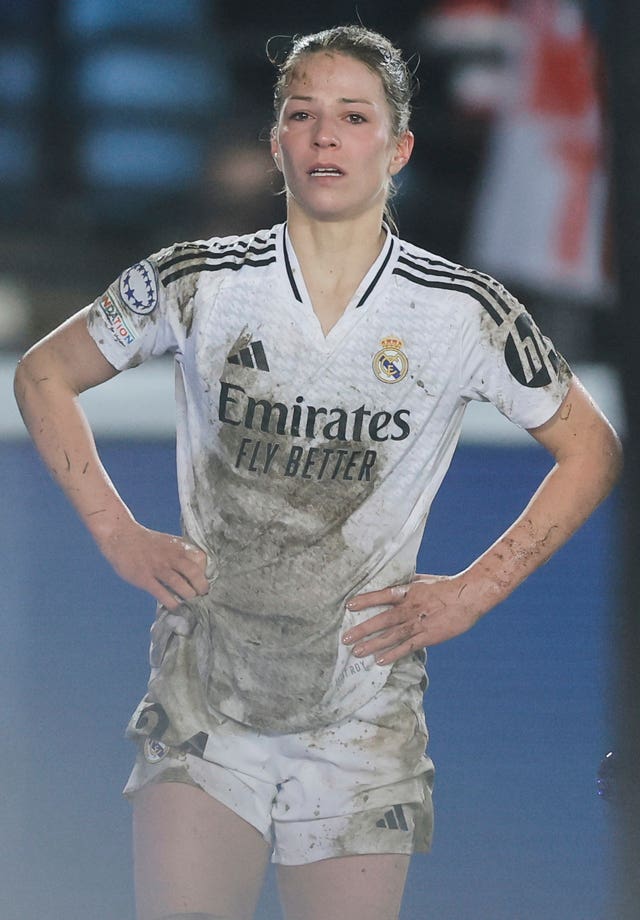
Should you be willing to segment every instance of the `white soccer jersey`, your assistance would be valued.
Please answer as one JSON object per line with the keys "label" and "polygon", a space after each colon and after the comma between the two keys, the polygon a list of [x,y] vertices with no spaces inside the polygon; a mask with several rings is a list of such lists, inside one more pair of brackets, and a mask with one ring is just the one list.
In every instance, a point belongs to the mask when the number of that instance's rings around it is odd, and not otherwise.
{"label": "white soccer jersey", "polygon": [[[454,452],[466,404],[472,399],[488,400],[516,424],[531,429],[550,419],[567,391],[570,372],[518,302],[490,277],[461,267],[387,234],[386,244],[339,320],[326,337],[313,310],[285,224],[250,235],[174,245],[129,268],[90,309],[89,330],[107,359],[119,370],[171,351],[176,363],[178,477],[184,532],[209,555],[210,593],[170,614],[161,608],[152,631],[150,695],[169,715],[173,740],[180,741],[206,728],[219,712],[265,731],[290,732],[333,722],[363,706],[388,679],[390,668],[355,659],[339,639],[345,628],[377,612],[345,613],[345,601],[353,594],[411,580],[428,511]],[[424,657],[418,655],[394,666],[395,676],[419,681]]]}

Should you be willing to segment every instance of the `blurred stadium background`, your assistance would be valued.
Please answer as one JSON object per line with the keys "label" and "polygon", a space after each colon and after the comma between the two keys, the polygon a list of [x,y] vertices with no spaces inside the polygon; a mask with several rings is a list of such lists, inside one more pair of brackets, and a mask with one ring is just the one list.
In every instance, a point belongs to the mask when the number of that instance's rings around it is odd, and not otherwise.
{"label": "blurred stadium background", "polygon": [[[288,35],[357,20],[386,33],[412,57],[421,88],[415,107],[416,152],[395,201],[402,235],[427,248],[499,276],[524,302],[585,381],[636,452],[629,371],[640,333],[634,313],[621,336],[621,294],[630,291],[637,261],[628,243],[636,193],[613,113],[632,119],[635,106],[623,90],[639,75],[610,49],[640,26],[631,0],[621,0],[612,30],[604,0],[466,0],[326,2],[312,12],[293,2],[240,4],[213,0],[0,0],[0,470],[5,505],[0,520],[4,662],[0,674],[2,736],[0,847],[0,914],[6,920],[133,920],[127,803],[119,797],[132,757],[121,731],[145,686],[147,636],[154,605],[111,573],[50,481],[26,440],[9,389],[17,355],[62,319],[97,296],[125,266],[169,242],[252,230],[283,218],[283,204],[268,154],[273,69],[264,53],[267,41],[275,54]],[[630,765],[638,744],[618,714],[631,698],[637,636],[631,580],[636,491],[626,483],[560,554],[470,635],[431,651],[426,708],[437,775],[434,853],[414,860],[402,918],[410,920],[630,920],[639,902],[624,866],[637,854],[637,801],[618,819],[615,804],[597,798],[595,772],[608,749],[619,748]],[[422,569],[447,572],[465,565],[514,517],[549,464],[546,455],[485,407],[473,407],[453,467],[433,510],[421,554]],[[151,526],[175,530],[178,520],[172,450],[172,368],[161,360],[117,379],[85,399],[109,470],[137,515]],[[279,919],[271,876],[257,917]],[[614,245],[616,221],[625,227],[625,251]],[[625,178],[622,207],[611,191]]]}

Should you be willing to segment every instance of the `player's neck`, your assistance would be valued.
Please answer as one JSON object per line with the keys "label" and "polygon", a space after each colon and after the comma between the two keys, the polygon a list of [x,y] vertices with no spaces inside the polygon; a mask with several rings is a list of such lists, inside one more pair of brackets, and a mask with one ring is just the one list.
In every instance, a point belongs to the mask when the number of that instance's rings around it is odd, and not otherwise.
{"label": "player's neck", "polygon": [[386,237],[379,215],[342,222],[324,222],[312,221],[297,213],[289,212],[288,231],[316,314],[326,335],[340,318],[356,290],[380,253]]}
{"label": "player's neck", "polygon": [[294,207],[289,209],[287,227],[299,263],[304,274],[319,271],[329,272],[335,277],[347,280],[350,275],[358,275],[362,277],[375,261],[383,247],[386,236],[379,212],[368,213],[346,221],[318,221],[310,218],[298,209]]}

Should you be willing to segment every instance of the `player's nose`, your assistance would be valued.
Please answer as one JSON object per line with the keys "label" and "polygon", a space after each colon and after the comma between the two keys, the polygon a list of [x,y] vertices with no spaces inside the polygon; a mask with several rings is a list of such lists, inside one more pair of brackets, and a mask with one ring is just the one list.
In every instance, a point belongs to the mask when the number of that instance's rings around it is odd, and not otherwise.
{"label": "player's nose", "polygon": [[322,148],[327,148],[338,147],[340,144],[339,133],[335,124],[334,120],[325,116],[317,117],[313,138],[313,143],[315,147]]}

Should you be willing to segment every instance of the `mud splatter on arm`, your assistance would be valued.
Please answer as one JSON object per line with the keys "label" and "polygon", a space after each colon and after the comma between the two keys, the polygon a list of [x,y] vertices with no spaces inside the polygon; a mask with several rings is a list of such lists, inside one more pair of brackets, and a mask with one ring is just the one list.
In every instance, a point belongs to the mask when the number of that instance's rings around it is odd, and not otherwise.
{"label": "mud splatter on arm", "polygon": [[548,560],[586,520],[612,489],[621,472],[622,454],[619,439],[606,419],[578,381],[574,380],[564,401],[552,419],[544,425],[529,433],[553,455],[555,464],[517,520],[467,571],[467,579],[475,591],[481,613],[486,611],[510,594],[525,578]]}
{"label": "mud splatter on arm", "polygon": [[109,509],[115,518],[128,514],[99,459],[92,434],[77,397],[81,392],[114,376],[116,372],[102,355],[87,331],[86,310],[77,314],[32,348],[20,361],[15,376],[15,396],[26,426],[45,464],[95,537],[99,519],[105,520]]}

